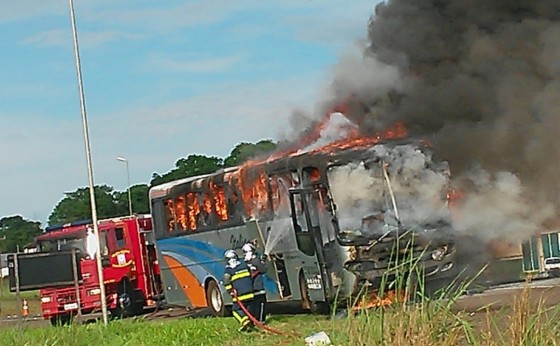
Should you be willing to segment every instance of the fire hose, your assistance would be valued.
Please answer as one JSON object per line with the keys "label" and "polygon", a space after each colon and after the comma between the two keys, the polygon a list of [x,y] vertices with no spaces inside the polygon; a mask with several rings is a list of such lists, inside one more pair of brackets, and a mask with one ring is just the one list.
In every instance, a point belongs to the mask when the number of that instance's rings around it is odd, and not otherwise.
{"label": "fire hose", "polygon": [[297,336],[297,334],[278,330],[270,327],[264,324],[259,321],[251,314],[243,303],[239,300],[238,301],[237,293],[234,289],[233,293],[233,297],[235,298],[237,303],[245,314],[253,324],[270,333],[278,335],[288,335]]}

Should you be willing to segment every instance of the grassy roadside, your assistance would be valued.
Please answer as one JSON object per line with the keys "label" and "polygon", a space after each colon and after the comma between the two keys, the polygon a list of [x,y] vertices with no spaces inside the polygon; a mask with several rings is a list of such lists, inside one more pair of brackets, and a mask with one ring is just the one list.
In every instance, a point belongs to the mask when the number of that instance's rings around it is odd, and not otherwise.
{"label": "grassy roadside", "polygon": [[495,311],[482,309],[477,312],[452,311],[449,302],[426,300],[414,305],[404,304],[368,310],[339,318],[331,316],[305,315],[279,315],[270,317],[270,327],[298,335],[272,335],[259,331],[247,334],[237,332],[237,322],[232,318],[186,318],[177,320],[149,321],[140,318],[112,322],[106,327],[98,323],[60,327],[30,328],[24,325],[15,328],[0,330],[0,345],[7,345],[155,345],[305,345],[304,338],[319,331],[325,331],[331,339],[333,345],[436,345],[440,346],[463,345],[487,345],[491,346],[512,345],[558,345],[557,337],[560,333],[559,308],[531,303],[531,289],[527,288],[516,293],[510,307]]}
{"label": "grassy roadside", "polygon": [[[22,307],[20,303],[18,303],[16,294],[9,291],[9,285],[8,278],[4,277],[0,283],[0,319],[15,315],[20,315],[22,311]],[[25,292],[21,292],[20,295],[21,299],[27,299],[29,306],[29,315],[36,315],[41,313],[40,300],[39,291],[27,291]]]}

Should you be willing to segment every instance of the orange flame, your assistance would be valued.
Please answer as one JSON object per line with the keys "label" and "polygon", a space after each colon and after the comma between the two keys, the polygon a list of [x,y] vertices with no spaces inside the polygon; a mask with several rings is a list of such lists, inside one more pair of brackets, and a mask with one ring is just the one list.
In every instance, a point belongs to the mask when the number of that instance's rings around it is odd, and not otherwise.
{"label": "orange flame", "polygon": [[171,199],[167,199],[165,202],[165,205],[167,213],[167,218],[168,222],[167,229],[169,231],[173,231],[175,226],[174,224],[175,222],[175,210],[173,207],[173,203]]}
{"label": "orange flame", "polygon": [[190,192],[191,193],[187,193],[187,213],[188,219],[189,229],[193,231],[197,229],[198,222],[198,216],[200,212],[197,195],[196,193]]}
{"label": "orange flame", "polygon": [[[265,159],[257,160],[251,160],[244,163],[237,172],[233,173],[228,180],[237,179],[237,183],[247,216],[255,216],[268,210],[267,176],[263,168],[258,167],[266,162],[270,162],[282,157],[289,156],[295,156],[300,154],[299,149],[308,147],[319,140],[322,132],[328,124],[335,111],[344,114],[350,109],[347,105],[343,104],[335,107],[326,116],[322,121],[316,123],[302,138],[296,147],[274,153]],[[372,136],[362,136],[357,128],[350,131],[346,138],[335,141],[316,149],[309,151],[312,153],[318,153],[331,154],[340,151],[350,149],[354,149],[358,150],[367,148],[384,140],[394,140],[403,139],[408,136],[407,130],[403,123],[397,123],[392,127]],[[220,216],[222,212],[217,210],[220,209],[216,200],[216,211]],[[310,176],[312,181],[316,181],[317,176]],[[223,215],[228,215],[226,210]],[[276,189],[275,185],[271,188]]]}
{"label": "orange flame", "polygon": [[187,220],[187,216],[185,202],[185,198],[184,196],[180,196],[176,199],[175,204],[175,214],[177,218],[177,222],[181,228],[181,229],[186,230],[188,227]]}
{"label": "orange flame", "polygon": [[354,311],[371,308],[388,306],[393,304],[397,302],[406,302],[406,295],[404,291],[389,290],[381,297],[374,293],[369,296],[359,300],[353,308]]}
{"label": "orange flame", "polygon": [[[248,162],[239,170],[238,183],[239,190],[242,191],[242,199],[248,216],[254,216],[266,211],[268,208],[268,197],[266,181],[266,175],[265,171],[261,169],[257,172],[249,172],[248,168],[252,167],[255,163]],[[254,176],[250,176],[250,174],[254,174]]]}
{"label": "orange flame", "polygon": [[328,144],[320,148],[313,150],[312,153],[332,153],[338,151],[349,149],[362,149],[379,143],[384,140],[395,140],[407,138],[408,133],[403,123],[396,123],[394,126],[384,131],[378,133],[372,137],[361,136],[356,132],[348,137]]}
{"label": "orange flame", "polygon": [[223,221],[228,221],[228,213],[226,200],[225,191],[223,186],[216,185],[214,182],[210,182],[210,187],[212,191],[213,197],[214,199],[215,211],[219,219]]}

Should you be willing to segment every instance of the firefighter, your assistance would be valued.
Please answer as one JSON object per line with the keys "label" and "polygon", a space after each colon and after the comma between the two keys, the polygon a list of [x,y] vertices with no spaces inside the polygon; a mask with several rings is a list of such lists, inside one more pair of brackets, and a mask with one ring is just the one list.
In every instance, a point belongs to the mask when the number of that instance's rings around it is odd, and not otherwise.
{"label": "firefighter", "polygon": [[226,251],[224,255],[226,262],[224,277],[224,285],[226,289],[232,297],[233,302],[232,311],[233,316],[237,319],[241,326],[240,325],[239,331],[248,331],[252,328],[252,324],[249,318],[240,306],[241,303],[252,314],[252,309],[254,296],[253,291],[253,284],[249,268],[244,261],[239,260],[237,253],[232,249]]}
{"label": "firefighter", "polygon": [[253,307],[254,317],[260,322],[264,324],[266,317],[266,306],[267,302],[266,293],[264,286],[264,276],[266,272],[266,256],[257,256],[255,246],[251,243],[246,243],[242,248],[244,254],[244,258],[251,271],[251,275],[253,279],[254,298]]}

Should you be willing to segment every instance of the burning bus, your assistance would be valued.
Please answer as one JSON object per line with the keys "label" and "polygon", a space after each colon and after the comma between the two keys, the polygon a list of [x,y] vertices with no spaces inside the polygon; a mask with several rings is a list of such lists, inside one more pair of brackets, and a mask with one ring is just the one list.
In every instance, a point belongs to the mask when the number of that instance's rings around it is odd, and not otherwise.
{"label": "burning bus", "polygon": [[221,281],[224,270],[223,253],[230,248],[238,250],[247,242],[253,242],[268,259],[268,269],[264,282],[268,300],[272,302],[301,301],[304,308],[318,312],[327,311],[333,301],[343,302],[364,292],[378,290],[387,276],[395,275],[397,264],[410,254],[427,280],[448,276],[451,271],[455,251],[452,239],[447,194],[449,187],[449,171],[446,162],[436,162],[428,145],[420,141],[402,140],[407,134],[403,126],[398,126],[374,137],[351,136],[321,145],[314,143],[301,150],[279,152],[265,159],[205,175],[177,180],[154,187],[149,192],[166,303],[191,308],[209,307],[215,315],[223,315],[232,301]]}

